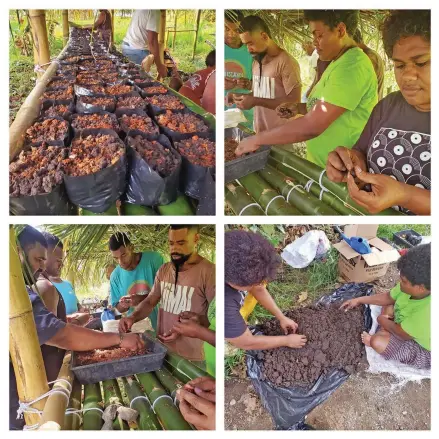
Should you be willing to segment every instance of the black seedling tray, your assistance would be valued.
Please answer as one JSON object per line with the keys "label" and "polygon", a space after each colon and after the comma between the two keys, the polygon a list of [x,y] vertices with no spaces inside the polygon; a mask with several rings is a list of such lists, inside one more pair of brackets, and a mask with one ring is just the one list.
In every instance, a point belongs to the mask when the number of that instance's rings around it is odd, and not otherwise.
{"label": "black seedling tray", "polygon": [[413,244],[408,241],[405,237],[407,234],[412,234],[410,235],[422,238],[422,235],[421,235],[413,230],[409,229],[393,233],[393,241],[399,245],[411,248],[419,244]]}
{"label": "black seedling tray", "polygon": [[110,379],[132,375],[138,373],[151,372],[162,368],[167,351],[163,345],[151,339],[147,335],[143,334],[142,336],[146,344],[147,349],[152,352],[145,355],[98,363],[81,366],[77,366],[77,354],[73,351],[72,364],[71,369],[81,384],[91,384]]}
{"label": "black seedling tray", "polygon": [[[270,146],[262,146],[255,152],[250,154],[225,163],[225,183],[233,181],[264,168],[267,163],[270,150]],[[225,131],[225,140],[231,138],[238,141],[238,142],[247,137],[251,137],[251,134],[245,132],[238,128],[227,128]]]}

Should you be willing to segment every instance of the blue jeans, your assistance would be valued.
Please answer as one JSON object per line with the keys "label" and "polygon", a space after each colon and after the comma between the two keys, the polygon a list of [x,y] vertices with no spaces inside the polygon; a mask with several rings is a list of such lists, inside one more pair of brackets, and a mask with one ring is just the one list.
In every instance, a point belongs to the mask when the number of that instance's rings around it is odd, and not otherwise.
{"label": "blue jeans", "polygon": [[150,51],[145,49],[136,49],[132,48],[127,44],[124,41],[121,46],[122,52],[122,54],[126,56],[129,60],[135,63],[140,65],[145,57],[147,57],[150,53]]}

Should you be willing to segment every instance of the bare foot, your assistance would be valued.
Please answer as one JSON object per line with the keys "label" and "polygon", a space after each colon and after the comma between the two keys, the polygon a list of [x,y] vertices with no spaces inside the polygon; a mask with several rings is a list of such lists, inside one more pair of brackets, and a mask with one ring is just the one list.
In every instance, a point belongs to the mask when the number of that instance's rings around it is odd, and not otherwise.
{"label": "bare foot", "polygon": [[362,341],[365,345],[370,347],[371,345],[370,341],[372,336],[368,333],[364,331],[361,335],[361,337]]}

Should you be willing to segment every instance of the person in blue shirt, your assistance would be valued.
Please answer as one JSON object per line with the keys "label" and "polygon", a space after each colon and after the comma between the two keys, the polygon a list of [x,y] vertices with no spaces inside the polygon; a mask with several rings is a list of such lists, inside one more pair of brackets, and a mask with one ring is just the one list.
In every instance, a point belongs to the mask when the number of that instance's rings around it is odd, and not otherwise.
{"label": "person in blue shirt", "polygon": [[47,232],[42,232],[48,245],[47,250],[46,270],[47,279],[43,278],[37,281],[37,287],[44,302],[49,309],[56,314],[56,309],[58,305],[59,297],[58,293],[60,294],[66,307],[67,319],[71,324],[85,325],[90,319],[89,313],[81,312],[78,300],[72,284],[68,281],[64,280],[60,277],[63,266],[64,258],[64,253],[63,244],[58,237]]}
{"label": "person in blue shirt", "polygon": [[[245,45],[241,41],[238,30],[240,22],[244,19],[243,13],[238,10],[225,10],[225,16],[224,20],[225,30],[225,44],[224,48],[225,62],[225,99],[227,99],[229,93],[248,93],[251,88],[252,68],[253,59]],[[243,111],[247,121],[244,125],[253,130],[253,109]],[[225,110],[232,107],[236,109],[236,105],[230,103],[225,105]]]}
{"label": "person in blue shirt", "polygon": [[[122,313],[128,312],[130,316],[135,307],[145,299],[151,291],[155,278],[157,272],[164,263],[164,259],[159,253],[151,251],[136,253],[133,245],[125,233],[118,232],[110,237],[109,244],[109,248],[114,259],[119,264],[112,273],[110,279],[110,304]],[[157,327],[158,311],[157,305],[150,316],[152,326],[156,332]]]}

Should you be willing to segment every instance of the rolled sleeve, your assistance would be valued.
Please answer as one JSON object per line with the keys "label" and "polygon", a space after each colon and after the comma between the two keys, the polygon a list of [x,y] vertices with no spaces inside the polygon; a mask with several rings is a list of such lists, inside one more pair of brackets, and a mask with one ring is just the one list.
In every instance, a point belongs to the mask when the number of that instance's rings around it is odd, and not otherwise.
{"label": "rolled sleeve", "polygon": [[38,295],[34,292],[28,291],[32,305],[32,307],[35,323],[40,346],[47,343],[50,339],[54,337],[58,332],[66,326],[66,323],[61,320],[47,309],[42,301]]}

